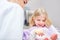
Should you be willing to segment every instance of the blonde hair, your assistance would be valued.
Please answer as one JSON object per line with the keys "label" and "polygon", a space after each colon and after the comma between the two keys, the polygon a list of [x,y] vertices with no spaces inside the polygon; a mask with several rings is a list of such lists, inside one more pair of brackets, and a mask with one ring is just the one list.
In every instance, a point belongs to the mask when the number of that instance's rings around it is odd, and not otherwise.
{"label": "blonde hair", "polygon": [[48,19],[48,15],[45,9],[41,8],[42,9],[38,8],[40,9],[35,10],[34,14],[29,18],[29,25],[30,27],[35,25],[34,20],[34,18],[41,15],[45,15],[46,18],[45,23],[48,28],[51,24],[51,22],[49,18]]}

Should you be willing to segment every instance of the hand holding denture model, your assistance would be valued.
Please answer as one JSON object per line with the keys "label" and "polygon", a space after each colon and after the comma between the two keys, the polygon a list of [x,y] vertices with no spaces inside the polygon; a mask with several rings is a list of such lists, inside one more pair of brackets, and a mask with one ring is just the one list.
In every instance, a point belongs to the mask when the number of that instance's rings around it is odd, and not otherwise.
{"label": "hand holding denture model", "polygon": [[48,35],[45,35],[44,31],[41,29],[37,29],[33,32],[35,32],[35,36],[36,34],[37,36],[35,40],[52,40],[46,36]]}

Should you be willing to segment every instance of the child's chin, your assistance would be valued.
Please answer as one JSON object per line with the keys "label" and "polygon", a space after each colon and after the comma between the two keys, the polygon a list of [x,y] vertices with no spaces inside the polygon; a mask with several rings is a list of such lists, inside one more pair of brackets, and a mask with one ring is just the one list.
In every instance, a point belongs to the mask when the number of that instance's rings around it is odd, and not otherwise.
{"label": "child's chin", "polygon": [[39,25],[40,27],[44,27],[44,25]]}

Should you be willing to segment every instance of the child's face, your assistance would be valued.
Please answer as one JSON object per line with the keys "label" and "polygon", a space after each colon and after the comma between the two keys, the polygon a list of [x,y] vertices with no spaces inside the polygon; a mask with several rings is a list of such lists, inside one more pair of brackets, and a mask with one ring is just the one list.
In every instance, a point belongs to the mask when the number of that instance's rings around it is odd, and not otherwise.
{"label": "child's face", "polygon": [[34,19],[36,26],[42,26],[42,28],[45,24],[45,22],[46,18],[45,20],[45,15],[41,15],[39,16],[38,16]]}

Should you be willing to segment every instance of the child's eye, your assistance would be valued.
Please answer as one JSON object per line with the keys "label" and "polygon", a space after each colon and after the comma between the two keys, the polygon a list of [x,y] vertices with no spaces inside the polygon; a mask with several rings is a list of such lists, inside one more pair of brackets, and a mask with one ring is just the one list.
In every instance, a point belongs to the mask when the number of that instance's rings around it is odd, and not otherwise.
{"label": "child's eye", "polygon": [[45,22],[45,20],[42,21]]}

